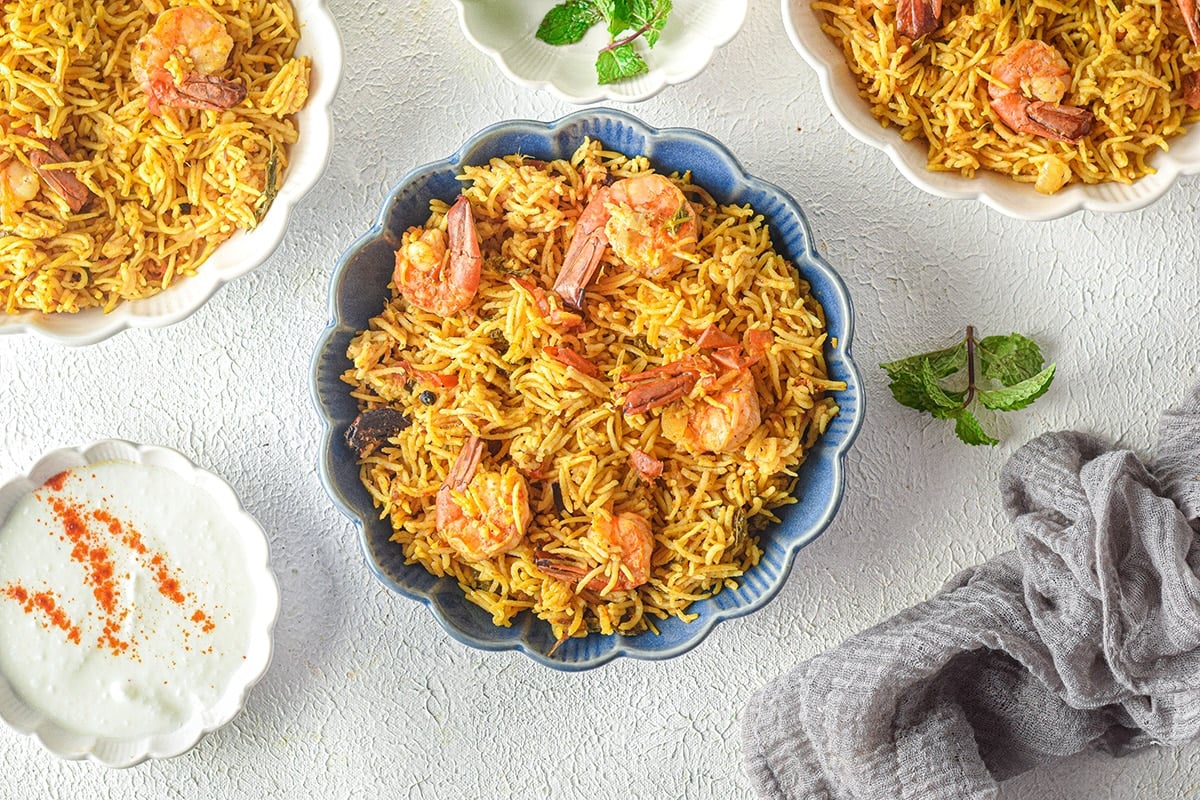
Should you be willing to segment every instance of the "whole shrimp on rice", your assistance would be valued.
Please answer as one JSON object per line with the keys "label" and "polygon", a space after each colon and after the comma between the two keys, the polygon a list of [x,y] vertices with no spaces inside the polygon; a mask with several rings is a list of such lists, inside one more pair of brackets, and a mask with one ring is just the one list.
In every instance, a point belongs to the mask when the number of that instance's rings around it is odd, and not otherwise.
{"label": "whole shrimp on rice", "polygon": [[[760,352],[765,345],[759,331],[748,332],[745,346],[718,329],[709,327],[698,337],[697,344],[710,353],[690,356],[622,378],[627,387],[622,408],[624,414],[641,414],[659,407],[665,407],[662,413],[662,431],[664,436],[690,453],[721,453],[733,451],[746,442],[761,423],[761,409],[753,374],[749,368],[761,356],[757,354],[747,358],[744,350]],[[698,396],[691,396],[698,385]]]}
{"label": "whole shrimp on rice", "polygon": [[988,90],[992,108],[1004,123],[1017,132],[1039,136],[1067,143],[1076,143],[1090,132],[1094,119],[1093,113],[1085,109],[1059,104],[1071,84],[1071,69],[1058,51],[1042,41],[1025,39],[1008,48],[992,64]]}
{"label": "whole shrimp on rice", "polygon": [[227,65],[234,43],[223,20],[199,6],[184,5],[168,9],[159,14],[152,28],[135,44],[131,57],[131,68],[134,79],[146,90],[149,112],[158,115],[161,106],[197,109],[220,109],[233,107],[244,100],[248,91],[242,83],[215,75]]}
{"label": "whole shrimp on rice", "polygon": [[396,252],[393,279],[398,291],[412,304],[423,310],[443,316],[453,315],[470,305],[479,287],[482,263],[479,241],[471,205],[465,196],[460,196],[446,213],[447,229],[412,227],[403,234],[400,247]]}
{"label": "whole shrimp on rice", "polygon": [[28,166],[13,153],[0,151],[0,206],[6,214],[21,211],[27,202],[33,200],[44,186],[62,198],[73,212],[80,211],[91,196],[90,190],[69,170],[53,166],[71,161],[70,157],[57,141],[32,135],[30,125],[17,123],[7,116],[0,116],[0,131],[28,140],[28,148],[23,150],[28,160]]}
{"label": "whole shrimp on rice", "polygon": [[625,178],[597,191],[581,213],[553,288],[568,303],[578,309],[582,304],[585,288],[595,274],[607,247],[629,268],[653,280],[666,280],[674,276],[691,257],[696,245],[697,226],[695,212],[681,190],[669,179],[657,173],[645,173]]}
{"label": "whole shrimp on rice", "polygon": [[479,561],[507,553],[523,540],[532,518],[527,484],[515,467],[507,463],[498,471],[480,470],[479,465],[484,447],[483,440],[472,436],[461,450],[436,498],[436,524],[439,535],[467,561]]}
{"label": "whole shrimp on rice", "polygon": [[629,591],[647,583],[651,576],[651,561],[654,549],[654,539],[650,524],[643,516],[634,512],[623,512],[616,514],[602,514],[593,519],[586,535],[588,541],[609,558],[606,563],[588,567],[545,552],[538,553],[535,563],[546,575],[567,581],[579,581],[587,578],[584,588],[605,595],[612,591]]}

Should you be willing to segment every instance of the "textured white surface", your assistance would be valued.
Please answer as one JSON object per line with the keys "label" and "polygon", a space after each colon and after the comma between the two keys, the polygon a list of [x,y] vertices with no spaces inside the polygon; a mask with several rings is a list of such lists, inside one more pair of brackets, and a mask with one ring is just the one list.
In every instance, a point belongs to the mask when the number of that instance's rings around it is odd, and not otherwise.
{"label": "textured white surface", "polygon": [[[1200,238],[1192,230],[1197,179],[1185,178],[1154,206],[1126,216],[1079,215],[1040,225],[1015,221],[981,206],[918,195],[882,155],[844,133],[824,108],[814,75],[786,41],[776,2],[752,2],[746,27],[697,79],[627,109],[654,126],[692,125],[718,136],[753,173],[782,185],[806,207],[818,246],[850,286],[859,319],[854,350],[864,374],[868,418],[848,464],[848,492],[841,514],[819,541],[800,553],[788,584],[773,603],[749,617],[725,623],[691,654],[661,664],[623,660],[584,674],[557,674],[516,653],[477,653],[449,639],[424,608],[379,588],[362,564],[353,530],[326,499],[315,472],[317,424],[306,386],[310,351],[326,320],[325,291],[333,260],[371,223],[387,187],[410,167],[447,155],[478,128],[507,117],[557,118],[574,107],[506,83],[489,59],[464,42],[450,4],[429,0],[399,4],[332,0],[346,47],[346,76],[334,105],[337,143],[329,171],[299,208],[282,248],[260,269],[224,288],[198,314],[164,331],[128,331],[93,348],[74,350],[26,337],[0,339],[0,405],[9,421],[0,455],[0,478],[24,472],[45,450],[114,436],[173,447],[227,479],[268,532],[283,597],[273,665],[238,718],[183,757],[122,771],[59,761],[19,735],[0,730],[0,796],[18,798],[308,796],[370,798],[501,797],[749,798],[738,741],[738,717],[747,696],[772,676],[932,593],[954,572],[1011,546],[994,487],[1001,464],[1020,443],[1044,430],[1087,429],[1143,452],[1152,446],[1157,413],[1200,377],[1195,356]],[[995,450],[957,444],[949,428],[898,407],[890,397],[878,362],[951,341],[968,322],[988,333],[1027,332],[1060,367],[1054,388],[1029,410],[989,422],[1004,440]],[[1000,797],[1052,800],[1200,797],[1200,744],[1121,759],[1087,754],[1008,783]]]}

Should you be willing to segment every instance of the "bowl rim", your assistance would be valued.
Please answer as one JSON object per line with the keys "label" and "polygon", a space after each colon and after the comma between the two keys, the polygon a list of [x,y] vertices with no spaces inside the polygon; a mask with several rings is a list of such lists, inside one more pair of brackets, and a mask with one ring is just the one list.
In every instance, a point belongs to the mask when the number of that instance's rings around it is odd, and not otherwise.
{"label": "bowl rim", "polygon": [[[785,585],[798,551],[822,534],[832,522],[845,495],[845,461],[866,417],[861,376],[853,357],[854,307],[844,280],[817,251],[806,215],[791,195],[775,185],[748,174],[729,150],[711,135],[695,129],[681,127],[655,128],[627,113],[606,108],[578,110],[550,122],[526,119],[505,120],[488,126],[474,134],[450,156],[408,170],[389,190],[371,227],[342,252],[331,274],[328,293],[329,322],[315,344],[309,375],[310,395],[321,425],[318,461],[319,478],[334,505],[353,523],[362,555],[370,571],[385,587],[428,608],[446,633],[462,644],[485,651],[517,650],[542,665],[562,671],[580,671],[595,668],[621,657],[651,661],[672,658],[697,647],[720,622],[750,614],[770,602]],[[638,646],[638,640],[650,635],[628,637],[617,635],[605,638],[614,644],[605,652],[580,661],[566,662],[549,657],[522,639],[481,639],[461,629],[437,602],[435,593],[409,589],[387,574],[372,553],[369,526],[375,508],[359,509],[343,491],[335,470],[335,447],[342,446],[342,428],[334,426],[334,415],[322,385],[323,361],[333,355],[349,366],[344,354],[331,350],[338,335],[354,335],[357,329],[344,319],[340,299],[353,259],[369,245],[384,238],[394,199],[411,183],[444,168],[459,171],[467,158],[497,133],[537,132],[548,137],[584,120],[604,120],[623,125],[650,139],[671,138],[703,143],[710,155],[717,156],[745,186],[771,195],[784,205],[803,233],[805,252],[789,254],[789,262],[816,268],[833,290],[845,331],[838,335],[835,359],[846,373],[847,393],[838,399],[851,400],[839,415],[848,428],[840,440],[823,439],[817,458],[829,467],[831,491],[816,523],[801,537],[788,540],[777,580],[751,602],[739,606],[712,609],[688,624],[689,636],[673,646],[650,649]],[[526,613],[525,625],[545,623]]]}
{"label": "bowl rim", "polygon": [[[254,230],[259,248],[221,267],[221,274],[201,269],[184,279],[187,287],[174,294],[187,293],[188,301],[182,304],[157,301],[155,310],[145,310],[142,304],[164,296],[183,283],[177,282],[162,292],[138,300],[122,301],[109,313],[93,307],[72,314],[26,310],[13,314],[0,313],[0,336],[26,334],[68,347],[82,347],[96,344],[129,329],[168,327],[196,313],[224,286],[261,266],[277,251],[289,227],[292,214],[325,173],[334,150],[333,102],[344,73],[344,44],[326,0],[293,0],[294,9],[304,8],[306,14],[299,22],[302,47],[309,32],[321,55],[313,58],[311,91],[301,112],[304,129],[301,140],[323,146],[323,152],[314,151],[314,159],[291,163],[284,180],[265,217]],[[240,231],[213,251],[201,266],[213,260],[222,247],[241,242],[248,232]]]}
{"label": "bowl rim", "polygon": [[844,65],[844,57],[832,63],[810,48],[796,21],[796,14],[807,7],[807,0],[779,0],[784,29],[795,50],[817,75],[826,106],[842,128],[857,140],[885,153],[898,171],[913,185],[931,195],[945,199],[976,201],[1014,219],[1039,222],[1059,219],[1081,211],[1112,213],[1137,211],[1161,199],[1180,177],[1200,173],[1200,160],[1193,163],[1180,162],[1170,151],[1155,153],[1154,173],[1141,177],[1134,184],[1151,187],[1146,193],[1120,200],[1097,196],[1098,187],[1107,187],[1115,184],[1073,185],[1051,195],[1038,194],[1030,184],[1020,184],[995,172],[996,177],[1006,180],[1000,185],[1027,188],[1018,200],[1011,200],[990,189],[983,175],[968,179],[954,172],[936,172],[924,168],[925,157],[918,169],[904,153],[913,143],[904,141],[894,127],[885,127],[872,117],[876,123],[866,128],[852,119],[853,113],[847,110],[847,104],[865,104],[848,72],[844,75],[838,72]]}
{"label": "bowl rim", "polygon": [[48,752],[67,761],[89,761],[110,768],[128,768],[152,759],[172,758],[192,750],[205,736],[229,724],[244,708],[251,689],[266,675],[274,656],[273,635],[281,604],[278,582],[271,566],[270,543],[263,526],[245,508],[232,487],[223,477],[199,466],[177,450],[166,446],[141,444],[122,439],[103,439],[78,447],[61,447],[47,451],[24,473],[0,484],[0,498],[12,501],[7,510],[0,503],[0,526],[16,503],[60,471],[99,463],[121,461],[163,468],[195,484],[214,501],[244,544],[250,584],[259,601],[253,610],[254,625],[250,628],[245,666],[235,672],[229,686],[211,706],[193,710],[193,715],[176,729],[164,733],[123,738],[77,733],[21,700],[12,689],[9,679],[0,671],[0,687],[33,722],[8,717],[5,705],[0,703],[0,719],[13,731],[33,738]]}
{"label": "bowl rim", "polygon": [[580,94],[570,92],[558,85],[553,78],[539,79],[520,75],[510,66],[504,52],[483,43],[472,28],[468,18],[470,0],[450,0],[456,9],[460,29],[465,38],[478,50],[492,60],[504,76],[517,85],[547,92],[568,103],[583,105],[605,102],[638,103],[654,97],[670,86],[678,85],[694,79],[711,63],[718,49],[730,43],[744,27],[750,0],[716,0],[727,13],[732,11],[738,18],[737,24],[726,27],[720,35],[704,43],[707,48],[704,52],[698,51],[688,68],[670,76],[660,71],[651,70],[644,88],[635,92],[621,91],[622,84],[597,85],[594,90]]}

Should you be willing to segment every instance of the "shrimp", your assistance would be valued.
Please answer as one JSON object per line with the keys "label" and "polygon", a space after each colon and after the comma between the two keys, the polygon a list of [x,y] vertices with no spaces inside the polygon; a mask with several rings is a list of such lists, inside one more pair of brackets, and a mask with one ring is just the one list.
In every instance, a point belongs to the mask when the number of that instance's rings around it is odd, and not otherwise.
{"label": "shrimp", "polygon": [[10,156],[5,160],[0,160],[0,210],[7,214],[21,211],[27,203],[35,198],[40,191],[41,183],[35,170],[14,157]]}
{"label": "shrimp", "polygon": [[56,193],[65,200],[72,212],[79,212],[91,197],[90,189],[72,173],[66,170],[55,168],[49,165],[69,162],[71,159],[59,143],[50,139],[36,138],[35,140],[44,146],[46,150],[34,150],[29,153],[29,159],[31,164],[45,183]]}
{"label": "shrimp", "polygon": [[[661,406],[667,406],[662,415],[662,430],[665,437],[692,453],[732,451],[744,444],[761,423],[761,409],[753,376],[749,368],[761,358],[772,337],[768,331],[748,331],[744,346],[723,331],[709,326],[699,336],[696,344],[713,351],[708,354],[694,355],[623,378],[624,383],[631,387],[625,392],[623,410],[625,414],[639,414]],[[690,395],[698,383],[703,391],[701,397],[683,402]],[[743,354],[744,350],[753,353],[749,359]]]}
{"label": "shrimp", "polygon": [[941,5],[941,0],[898,0],[896,10],[896,30],[899,35],[915,40],[935,30],[940,23]]}
{"label": "shrimp", "polygon": [[546,355],[565,366],[573,368],[582,374],[594,378],[599,378],[601,373],[595,363],[579,353],[567,347],[545,346],[542,350]]}
{"label": "shrimp", "polygon": [[44,185],[59,195],[73,212],[79,212],[91,197],[91,191],[69,170],[53,167],[73,160],[56,140],[33,136],[31,125],[17,122],[8,116],[0,115],[0,130],[28,139],[38,146],[27,151],[28,166],[11,153],[7,154],[0,153],[0,205],[6,213],[19,212],[26,203],[34,199]]}
{"label": "shrimp", "polygon": [[512,464],[507,464],[499,471],[482,471],[478,469],[483,450],[483,440],[473,435],[464,446],[436,496],[436,527],[443,539],[467,561],[478,562],[509,552],[522,541],[532,520],[526,481]]}
{"label": "shrimp", "polygon": [[662,475],[665,463],[640,449],[633,449],[630,454],[630,461],[632,465],[646,482],[652,484],[654,480]]}
{"label": "shrimp", "polygon": [[553,288],[568,304],[577,309],[581,308],[586,286],[594,276],[608,247],[628,267],[653,280],[665,280],[675,275],[688,260],[696,245],[698,227],[694,210],[679,188],[666,177],[655,173],[646,173],[623,179],[598,190],[581,213]]}
{"label": "shrimp", "polygon": [[730,383],[706,394],[694,405],[676,404],[665,409],[662,416],[662,430],[665,437],[692,453],[719,453],[732,451],[744,444],[761,423],[761,410],[752,372],[738,372]]}
{"label": "shrimp", "polygon": [[1182,14],[1190,37],[1194,44],[1200,45],[1200,10],[1194,0],[1176,0],[1177,6]]}
{"label": "shrimp", "polygon": [[1182,85],[1183,97],[1187,105],[1194,110],[1200,108],[1200,75],[1194,72],[1186,75],[1182,78]]}
{"label": "shrimp", "polygon": [[414,226],[403,234],[400,248],[396,252],[393,280],[400,293],[416,307],[441,316],[450,316],[470,305],[479,288],[482,258],[472,207],[465,196],[460,196],[447,212],[447,234],[439,228],[424,229]]}
{"label": "shrimp", "polygon": [[1094,119],[1093,114],[1085,109],[1059,104],[1070,85],[1070,67],[1057,50],[1042,41],[1025,39],[1007,49],[992,65],[988,90],[992,108],[1002,121],[1016,132],[1040,136],[1067,143],[1076,143],[1090,132]]}
{"label": "shrimp", "polygon": [[583,588],[605,595],[613,591],[628,591],[648,583],[651,577],[652,556],[655,544],[650,524],[643,515],[633,512],[623,512],[615,515],[605,513],[593,519],[586,537],[592,546],[608,555],[608,564],[589,567],[567,561],[553,554],[539,550],[535,555],[535,565],[549,576],[568,581],[587,580]]}
{"label": "shrimp", "polygon": [[135,45],[131,55],[131,69],[133,77],[147,92],[149,112],[158,116],[161,106],[198,109],[221,109],[233,107],[246,98],[247,90],[243,84],[214,75],[226,66],[234,43],[221,19],[201,7],[186,5],[168,9],[159,14],[153,26]]}

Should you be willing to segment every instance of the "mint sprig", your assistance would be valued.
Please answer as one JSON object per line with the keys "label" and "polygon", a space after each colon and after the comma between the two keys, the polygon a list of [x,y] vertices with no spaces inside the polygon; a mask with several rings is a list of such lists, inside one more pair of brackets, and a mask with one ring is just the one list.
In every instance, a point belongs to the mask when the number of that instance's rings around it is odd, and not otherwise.
{"label": "mint sprig", "polygon": [[[1017,333],[976,339],[973,326],[968,326],[963,340],[951,347],[917,355],[880,365],[889,375],[892,394],[902,405],[930,414],[937,419],[954,419],[956,436],[966,444],[994,446],[999,441],[986,432],[970,408],[975,400],[985,408],[997,411],[1012,411],[1024,408],[1046,393],[1052,382],[1056,367],[1054,363],[1046,366],[1040,349],[1034,341]],[[965,388],[960,375],[965,368]]]}
{"label": "mint sprig", "polygon": [[672,0],[564,0],[545,14],[536,33],[537,39],[552,45],[573,44],[581,40],[589,29],[597,23],[604,22],[611,41],[599,52],[596,63],[597,78],[600,84],[612,83],[648,72],[649,66],[636,44],[640,38],[647,49],[654,48],[672,9]]}

